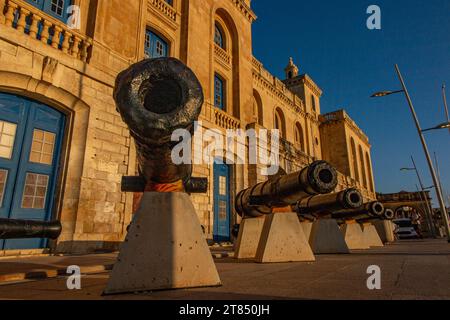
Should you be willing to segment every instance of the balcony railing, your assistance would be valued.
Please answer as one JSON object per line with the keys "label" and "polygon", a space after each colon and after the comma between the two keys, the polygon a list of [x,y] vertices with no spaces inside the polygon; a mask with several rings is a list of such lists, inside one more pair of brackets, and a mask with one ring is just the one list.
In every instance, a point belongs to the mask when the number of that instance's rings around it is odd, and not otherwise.
{"label": "balcony railing", "polygon": [[163,0],[149,0],[149,3],[164,15],[171,20],[175,22],[177,19],[177,11],[170,5],[165,1]]}
{"label": "balcony railing", "polygon": [[227,113],[207,103],[205,103],[202,109],[202,116],[208,121],[223,129],[239,129],[241,125],[240,121]]}
{"label": "balcony railing", "polygon": [[71,56],[84,62],[88,62],[90,49],[92,46],[92,39],[72,30],[64,23],[48,15],[35,7],[28,4],[21,0],[7,0],[5,8],[5,25],[13,28],[23,33]]}
{"label": "balcony railing", "polygon": [[216,58],[221,62],[228,66],[231,64],[231,57],[229,53],[216,44],[214,44],[214,53]]}

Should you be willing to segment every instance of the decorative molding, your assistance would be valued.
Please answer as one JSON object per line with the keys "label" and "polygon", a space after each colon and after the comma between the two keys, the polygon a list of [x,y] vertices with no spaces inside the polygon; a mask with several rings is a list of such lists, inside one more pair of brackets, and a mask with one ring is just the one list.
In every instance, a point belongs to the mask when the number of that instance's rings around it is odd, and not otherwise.
{"label": "decorative molding", "polygon": [[255,21],[257,18],[256,14],[254,13],[250,7],[246,4],[244,0],[230,0],[235,6],[251,23]]}

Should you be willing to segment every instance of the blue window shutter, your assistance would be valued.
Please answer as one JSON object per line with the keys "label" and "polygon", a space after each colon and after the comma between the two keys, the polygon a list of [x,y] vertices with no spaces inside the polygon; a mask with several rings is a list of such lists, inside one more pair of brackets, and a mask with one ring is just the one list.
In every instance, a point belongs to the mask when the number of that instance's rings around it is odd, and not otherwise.
{"label": "blue window shutter", "polygon": [[67,12],[68,7],[71,5],[71,0],[25,0],[30,4],[52,16],[64,22],[66,22],[69,16]]}
{"label": "blue window shutter", "polygon": [[224,93],[224,82],[221,77],[216,74],[214,80],[214,106],[222,110],[224,109],[224,98],[225,100]]}

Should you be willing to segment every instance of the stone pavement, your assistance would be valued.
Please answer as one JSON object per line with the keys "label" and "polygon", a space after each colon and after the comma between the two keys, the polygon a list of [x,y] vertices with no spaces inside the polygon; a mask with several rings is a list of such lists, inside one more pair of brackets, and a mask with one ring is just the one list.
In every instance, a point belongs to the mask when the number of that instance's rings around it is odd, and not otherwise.
{"label": "stone pavement", "polygon": [[[363,251],[355,251],[347,255],[317,255],[317,261],[312,263],[260,264],[248,262],[239,262],[230,258],[216,259],[216,264],[224,286],[216,288],[205,288],[110,296],[100,296],[109,276],[109,271],[94,271],[82,276],[82,290],[67,290],[66,285],[66,277],[61,275],[51,279],[0,285],[0,299],[157,299],[199,299],[203,300],[216,299],[370,299],[450,299],[450,245],[442,240],[415,240],[396,243],[380,248]],[[50,266],[62,268],[69,264],[77,264],[81,266],[106,265],[114,261],[115,255],[110,254],[88,256],[52,257],[25,258],[23,262],[16,258],[15,262],[0,258],[0,274],[6,274],[6,269],[13,270],[24,270],[28,267],[44,268]],[[381,290],[368,290],[366,283],[368,277],[367,268],[372,265],[381,267]]]}

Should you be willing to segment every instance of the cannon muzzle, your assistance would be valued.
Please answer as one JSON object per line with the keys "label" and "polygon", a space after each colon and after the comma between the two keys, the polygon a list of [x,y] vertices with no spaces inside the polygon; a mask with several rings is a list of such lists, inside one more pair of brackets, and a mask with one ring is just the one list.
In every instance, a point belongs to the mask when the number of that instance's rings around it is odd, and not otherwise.
{"label": "cannon muzzle", "polygon": [[345,210],[338,211],[332,213],[331,217],[334,219],[350,220],[369,219],[382,219],[385,211],[383,204],[377,201],[373,202],[369,202],[362,205],[359,209]]}
{"label": "cannon muzzle", "polygon": [[363,204],[363,197],[357,189],[352,188],[340,192],[327,194],[321,194],[308,197],[301,200],[295,205],[295,210],[300,216],[304,215],[325,216],[329,216],[331,212],[339,210],[354,210],[360,208]]}
{"label": "cannon muzzle", "polygon": [[114,97],[118,111],[129,128],[131,136],[134,138],[136,145],[138,165],[141,180],[128,177],[123,180],[122,191],[144,191],[146,185],[150,183],[157,184],[168,184],[182,181],[185,186],[190,186],[199,189],[204,189],[204,181],[190,181],[192,170],[192,164],[175,164],[172,158],[172,149],[179,143],[172,141],[172,133],[178,129],[183,129],[192,134],[194,130],[194,123],[199,117],[204,98],[202,88],[194,73],[180,61],[174,58],[159,58],[155,59],[147,59],[133,65],[118,75],[115,86]]}
{"label": "cannon muzzle", "polygon": [[337,171],[325,161],[317,161],[297,172],[291,174],[279,176],[242,191],[236,197],[235,208],[238,214],[242,217],[258,217],[267,214],[273,213],[273,208],[293,205],[304,198],[319,194],[325,194],[333,191],[337,185]]}
{"label": "cannon muzzle", "polygon": [[394,220],[395,216],[395,212],[391,209],[386,209],[383,214],[383,219],[388,220]]}
{"label": "cannon muzzle", "polygon": [[0,239],[11,239],[34,238],[42,238],[57,239],[61,233],[62,229],[62,225],[59,221],[43,222],[44,221],[26,220],[0,219]]}

